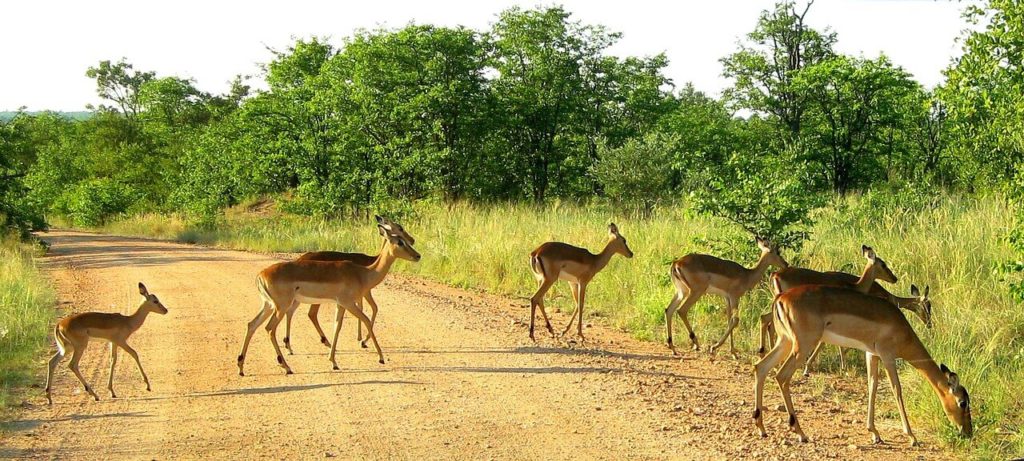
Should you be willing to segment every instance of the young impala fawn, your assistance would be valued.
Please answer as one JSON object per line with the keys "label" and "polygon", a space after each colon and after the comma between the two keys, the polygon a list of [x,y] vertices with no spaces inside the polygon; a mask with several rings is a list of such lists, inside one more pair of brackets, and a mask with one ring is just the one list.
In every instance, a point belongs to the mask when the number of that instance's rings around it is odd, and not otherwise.
{"label": "young impala fawn", "polygon": [[48,402],[52,404],[51,392],[53,371],[69,350],[73,353],[69,367],[90,395],[98,401],[99,397],[85,380],[80,371],[78,365],[90,339],[102,339],[110,342],[111,364],[108,386],[112,398],[117,398],[112,385],[117,359],[118,348],[124,349],[136,362],[146,384],[146,390],[151,391],[150,383],[142,366],[137,353],[127,342],[128,338],[141,327],[150,312],[164,314],[168,312],[155,295],[150,294],[141,281],[138,285],[139,292],[145,299],[135,312],[128,316],[116,313],[89,312],[68,316],[57,323],[54,330],[57,351],[49,361],[45,390]]}
{"label": "young impala fawn", "polygon": [[530,253],[531,269],[540,286],[531,299],[531,313],[529,337],[534,340],[535,318],[538,306],[550,335],[555,336],[544,306],[544,297],[554,283],[560,279],[568,282],[576,305],[570,320],[562,334],[565,335],[578,317],[577,333],[580,338],[584,338],[583,331],[583,308],[587,286],[594,276],[607,265],[614,254],[620,254],[630,259],[634,256],[615,224],[611,223],[609,227],[609,241],[600,253],[594,254],[585,249],[559,242],[546,242]]}
{"label": "young impala fawn", "polygon": [[244,360],[252,335],[259,326],[265,323],[279,364],[289,374],[293,374],[282,354],[276,338],[276,328],[286,315],[297,308],[299,303],[333,303],[339,306],[330,358],[335,370],[339,369],[335,359],[338,336],[342,325],[342,315],[347,310],[368,328],[368,337],[373,343],[378,354],[380,364],[385,362],[370,321],[362,311],[361,302],[373,288],[383,281],[395,261],[399,258],[417,262],[421,256],[401,236],[389,233],[383,226],[378,225],[378,232],[387,239],[381,253],[370,266],[363,266],[347,261],[291,261],[274,264],[261,271],[257,278],[257,286],[261,299],[261,308],[258,314],[250,321],[237,362],[240,376],[244,376]]}
{"label": "young impala fawn", "polygon": [[729,338],[732,355],[736,355],[732,333],[738,324],[738,310],[740,298],[762,280],[764,274],[771,265],[784,268],[789,266],[776,249],[766,240],[756,237],[756,243],[762,253],[755,267],[750,269],[745,268],[734,262],[703,254],[690,254],[675,261],[670,268],[670,277],[676,289],[676,294],[665,310],[667,329],[667,342],[674,355],[679,355],[673,343],[673,314],[677,312],[687,329],[694,350],[699,350],[699,344],[688,319],[688,310],[706,293],[713,293],[725,298],[727,306],[726,313],[729,323],[726,331],[718,342],[710,348],[711,354]]}
{"label": "young impala fawn", "polygon": [[762,416],[762,400],[764,381],[772,368],[783,363],[776,376],[789,416],[789,427],[804,442],[809,440],[800,428],[790,395],[790,381],[796,369],[819,343],[824,342],[865,351],[868,376],[868,403],[867,428],[875,444],[883,442],[874,425],[875,398],[879,381],[879,362],[884,366],[897,402],[905,433],[913,446],[918,443],[911,430],[904,404],[896,359],[902,359],[921,373],[937,395],[948,418],[965,437],[973,435],[968,391],[960,385],[958,376],[943,365],[936,365],[903,314],[887,300],[846,288],[817,285],[803,285],[784,292],[773,300],[773,313],[779,338],[773,348],[755,367],[755,397],[753,418],[760,435],[766,437]]}
{"label": "young impala fawn", "polygon": [[[295,260],[300,261],[304,260],[317,261],[349,261],[362,266],[369,267],[378,257],[359,253],[348,253],[333,251],[317,251],[304,253]],[[377,215],[375,218],[378,224],[391,233],[402,237],[411,245],[415,245],[415,239],[405,231],[401,225],[385,217]],[[318,315],[320,304],[312,304],[307,315],[319,334],[321,343],[330,348],[331,344],[327,339],[318,321]],[[290,335],[292,319],[295,311],[287,313],[286,322],[286,334],[283,341],[290,354],[293,354]],[[369,304],[371,311],[370,323],[374,325],[378,311],[378,306],[369,291],[364,299]],[[366,339],[362,337],[362,323],[357,323],[357,339],[363,348],[367,347]],[[382,248],[386,243],[386,239],[382,244]]]}

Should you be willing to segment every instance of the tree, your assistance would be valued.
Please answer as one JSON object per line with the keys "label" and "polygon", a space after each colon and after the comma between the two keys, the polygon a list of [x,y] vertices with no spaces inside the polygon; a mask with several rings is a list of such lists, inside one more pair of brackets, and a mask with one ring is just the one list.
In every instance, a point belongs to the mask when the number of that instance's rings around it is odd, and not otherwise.
{"label": "tree", "polygon": [[798,153],[785,152],[780,155],[752,156],[738,153],[733,155],[721,166],[711,167],[705,172],[705,186],[694,192],[695,207],[700,212],[728,220],[754,235],[766,238],[782,247],[798,250],[809,235],[808,229],[813,223],[810,213],[824,204],[825,196],[806,187],[813,182],[810,172],[791,159]]}
{"label": "tree", "polygon": [[972,24],[979,25],[986,21],[983,28],[967,34],[963,42],[963,53],[945,72],[948,81],[937,91],[948,117],[950,155],[960,164],[960,182],[969,187],[993,187],[1009,183],[1024,160],[1024,86],[1024,4],[1015,0],[989,0],[981,5],[968,7],[965,15]]}
{"label": "tree", "polygon": [[809,0],[802,12],[798,13],[793,2],[783,1],[776,4],[773,10],[763,11],[754,30],[747,37],[749,43],[740,45],[740,50],[722,59],[724,77],[735,79],[734,86],[726,91],[725,96],[735,107],[759,113],[775,116],[786,130],[789,139],[794,140],[800,135],[804,118],[809,103],[802,92],[793,87],[793,81],[802,69],[828,59],[834,55],[832,47],[836,41],[836,35],[830,31],[819,32],[805,25],[805,18],[814,0]]}
{"label": "tree", "polygon": [[792,81],[791,88],[805,96],[808,109],[804,137],[811,147],[809,159],[817,164],[828,185],[842,195],[856,185],[868,182],[875,176],[869,173],[877,169],[879,158],[885,148],[886,128],[899,128],[908,96],[919,90],[919,86],[904,69],[895,66],[884,56],[874,60],[854,58],[839,55],[803,69]]}
{"label": "tree", "polygon": [[[156,73],[135,71],[132,64],[128,63],[123,59],[113,64],[108,60],[101,61],[97,67],[89,67],[86,73],[88,77],[96,80],[97,88],[97,93],[100,97],[116,104],[121,113],[127,117],[134,118],[140,110],[139,91],[143,84],[153,79]],[[110,109],[101,105],[100,110]]]}
{"label": "tree", "polygon": [[[509,159],[510,174],[518,176],[524,171],[526,176],[517,178],[519,183],[526,187],[535,201],[543,201],[552,185],[561,189],[569,179],[582,176],[590,162],[567,162],[570,150],[561,144],[570,140],[572,135],[588,135],[584,115],[589,108],[588,101],[594,84],[587,84],[583,64],[601,61],[600,54],[617,40],[620,35],[607,32],[601,27],[585,25],[570,19],[571,14],[559,7],[533,10],[509,9],[501,13],[490,34],[493,51],[489,64],[498,72],[492,84],[497,106],[503,107],[505,118],[502,124],[503,135],[513,154]],[[574,164],[583,168],[565,171],[564,167]]]}

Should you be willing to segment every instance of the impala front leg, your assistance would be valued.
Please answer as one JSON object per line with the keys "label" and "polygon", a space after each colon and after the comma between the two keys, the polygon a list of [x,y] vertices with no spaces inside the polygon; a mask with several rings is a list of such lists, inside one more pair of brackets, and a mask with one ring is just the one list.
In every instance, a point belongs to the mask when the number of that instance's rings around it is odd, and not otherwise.
{"label": "impala front leg", "polygon": [[728,325],[726,330],[722,337],[710,349],[710,353],[714,354],[718,348],[722,346],[727,338],[730,340],[731,354],[735,359],[737,356],[737,352],[734,345],[733,335],[733,331],[738,325],[739,320],[737,316],[737,301],[730,298],[727,301],[727,307],[726,314],[728,318]]}
{"label": "impala front leg", "polygon": [[868,404],[867,429],[872,436],[872,444],[880,444],[884,443],[877,430],[874,423],[876,397],[879,381],[879,357],[867,351],[866,353],[868,388]]}

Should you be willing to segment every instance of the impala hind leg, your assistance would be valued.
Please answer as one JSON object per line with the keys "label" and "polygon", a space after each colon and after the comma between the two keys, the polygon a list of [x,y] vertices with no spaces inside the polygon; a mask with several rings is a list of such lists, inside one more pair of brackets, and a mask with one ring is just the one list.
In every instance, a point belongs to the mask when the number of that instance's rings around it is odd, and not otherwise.
{"label": "impala hind leg", "polygon": [[759,319],[760,323],[760,342],[758,352],[759,355],[763,356],[768,348],[775,344],[775,333],[773,323],[773,314],[770,309],[769,312],[760,315]]}
{"label": "impala hind leg", "polygon": [[695,352],[700,350],[699,342],[692,328],[688,315],[690,309],[700,298],[704,294],[706,287],[700,290],[690,287],[686,297],[676,311],[678,315],[682,320],[688,332],[688,336],[692,344],[692,348]]}
{"label": "impala hind leg", "polygon": [[[52,404],[52,398],[51,391],[52,393],[53,374],[55,369],[61,360],[62,361],[65,355],[65,348],[62,346],[58,346],[57,351],[50,359],[48,365],[48,369],[45,388],[48,404]],[[59,337],[56,341],[60,341]]]}
{"label": "impala hind leg", "polygon": [[792,348],[792,352],[783,364],[776,376],[777,381],[781,391],[786,409],[789,416],[789,422],[790,430],[797,434],[801,442],[809,442],[808,438],[802,430],[799,424],[792,401],[790,390],[792,377],[800,363],[803,363],[806,359],[806,353],[802,347],[800,341],[794,341]]}
{"label": "impala hind leg", "polygon": [[[369,305],[371,310],[370,324],[374,326],[378,312],[378,307],[371,293],[368,292],[364,298]],[[368,348],[367,343],[368,337],[364,339],[361,336],[362,326],[360,323],[358,327],[359,335],[358,339],[362,348]]]}
{"label": "impala hind leg", "polygon": [[240,376],[244,376],[244,363],[247,350],[254,332],[272,315],[273,311],[270,302],[264,301],[259,312],[248,324],[246,336],[245,336],[241,350],[237,358],[237,364]]}
{"label": "impala hind leg", "polygon": [[330,345],[320,324],[319,325],[318,313],[320,308],[320,304],[312,304],[308,312],[308,316],[313,325],[319,335],[321,343],[329,348]]}
{"label": "impala hind leg", "polygon": [[803,374],[806,378],[810,376],[810,370],[811,366],[815,363],[820,353],[824,346],[824,342],[820,342],[816,347],[807,360],[804,370]]}
{"label": "impala hind leg", "polygon": [[754,393],[755,391],[753,419],[761,437],[767,437],[763,422],[762,412],[763,408],[763,393],[764,383],[770,371],[791,354],[792,344],[787,338],[781,337],[765,357],[760,360],[754,367],[755,377]]}
{"label": "impala hind leg", "polygon": [[919,444],[911,429],[905,408],[899,376],[895,360],[891,358],[887,357],[882,359],[888,377],[897,402],[902,421],[903,429],[904,433],[910,438],[911,446],[918,446]]}
{"label": "impala hind leg", "polygon": [[286,332],[283,340],[285,347],[288,351],[288,355],[294,355],[290,340],[290,335],[292,320],[293,314],[294,316],[294,311],[289,311],[286,316]]}
{"label": "impala hind leg", "polygon": [[[277,328],[280,323],[285,317],[286,313],[278,311],[270,320],[266,328],[269,334],[269,338],[274,348],[277,358],[278,364],[285,370],[288,375],[293,374],[293,372],[290,368],[285,359],[277,340],[276,334]],[[289,312],[293,310],[297,304],[293,302],[289,307]],[[279,302],[278,305],[282,305]]]}
{"label": "impala hind leg", "polygon": [[97,401],[99,400],[98,396],[84,378],[81,373],[78,366],[82,356],[88,344],[88,338],[82,338],[81,340],[77,340],[77,346],[74,350],[71,359],[69,363],[69,367],[82,384],[86,392],[88,393]]}
{"label": "impala hind leg", "polygon": [[544,278],[540,283],[539,289],[531,298],[531,314],[529,336],[531,340],[535,340],[534,332],[535,328],[535,321],[536,313],[538,306],[545,321],[549,333],[554,337],[555,334],[545,310],[543,300],[545,295],[558,278]]}
{"label": "impala hind leg", "polygon": [[678,352],[673,343],[673,318],[684,297],[682,293],[677,290],[676,294],[674,294],[672,299],[665,310],[665,316],[667,332],[667,345],[671,350],[673,355],[678,356]]}

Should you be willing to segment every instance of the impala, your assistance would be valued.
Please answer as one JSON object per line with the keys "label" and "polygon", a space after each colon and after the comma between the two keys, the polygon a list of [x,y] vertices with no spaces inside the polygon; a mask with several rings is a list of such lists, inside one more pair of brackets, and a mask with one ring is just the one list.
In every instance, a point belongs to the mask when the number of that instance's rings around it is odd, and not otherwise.
{"label": "impala", "polygon": [[[868,261],[860,277],[840,272],[820,272],[808,269],[791,267],[776,272],[771,276],[773,293],[777,295],[797,286],[808,285],[820,285],[853,288],[858,291],[888,300],[899,307],[913,311],[930,327],[931,323],[931,304],[927,297],[928,287],[925,291],[926,296],[905,298],[893,295],[880,286],[875,280],[880,280],[894,284],[898,279],[885,262],[869,247],[862,245],[862,253]],[[774,344],[774,332],[772,328],[772,313],[761,314],[761,341],[759,353],[763,354],[765,350],[765,339]],[[809,368],[821,351],[820,345],[810,357],[805,367],[804,375],[809,376]],[[840,348],[841,367],[845,368],[844,357]]]}
{"label": "impala", "polygon": [[673,262],[670,271],[670,277],[676,289],[676,293],[665,311],[668,335],[667,342],[674,355],[679,355],[673,343],[673,314],[678,313],[687,329],[694,350],[699,350],[699,344],[688,319],[688,311],[704,294],[709,292],[724,297],[727,305],[726,314],[729,320],[729,324],[722,338],[709,350],[713,353],[729,337],[732,354],[736,355],[732,333],[738,324],[738,307],[740,298],[759,282],[770,265],[783,268],[788,267],[788,263],[781,257],[777,249],[769,244],[766,240],[756,237],[756,243],[761,251],[760,259],[754,268],[748,269],[734,262],[703,254],[690,254]]}
{"label": "impala", "polygon": [[89,312],[68,316],[57,323],[54,330],[57,351],[49,361],[45,390],[48,402],[52,404],[51,392],[54,369],[64,357],[68,350],[72,351],[72,357],[69,363],[69,367],[90,395],[97,401],[100,399],[85,380],[80,371],[78,365],[90,339],[102,339],[110,342],[111,360],[108,388],[112,398],[117,398],[113,388],[113,380],[119,347],[133,357],[146,384],[146,390],[151,391],[150,383],[142,366],[137,353],[127,342],[128,338],[141,327],[150,312],[164,314],[168,312],[155,295],[150,294],[144,284],[140,282],[138,286],[139,292],[145,299],[133,314],[128,316],[116,313]]}
{"label": "impala", "polygon": [[421,256],[402,236],[390,233],[384,226],[378,224],[378,231],[387,240],[381,252],[371,265],[363,266],[347,261],[291,261],[274,264],[261,271],[256,280],[262,303],[259,313],[249,322],[247,332],[237,362],[240,376],[244,376],[243,366],[248,345],[255,330],[269,319],[266,327],[277,356],[278,364],[289,374],[293,374],[282,354],[276,338],[276,328],[283,318],[296,309],[299,303],[333,303],[339,305],[330,357],[334,370],[339,369],[335,359],[338,336],[342,325],[343,312],[348,311],[367,327],[367,334],[378,354],[380,364],[384,363],[383,355],[376,338],[370,321],[362,311],[361,302],[373,288],[383,281],[395,261],[399,258],[417,262]]}
{"label": "impala", "polygon": [[531,314],[529,336],[534,339],[534,331],[536,311],[539,307],[549,333],[554,337],[554,332],[545,310],[543,300],[545,295],[554,283],[560,279],[568,282],[576,305],[569,322],[562,334],[565,335],[578,317],[578,336],[583,339],[583,308],[587,286],[594,276],[607,265],[614,254],[619,254],[629,258],[633,258],[633,253],[629,248],[625,238],[620,234],[616,225],[612,222],[609,226],[609,240],[601,252],[594,254],[585,249],[559,242],[546,242],[530,253],[531,269],[540,286],[531,299]]}
{"label": "impala", "polygon": [[871,433],[873,443],[883,443],[874,424],[875,399],[879,380],[878,368],[880,363],[884,366],[897,402],[905,434],[910,438],[911,445],[917,445],[917,440],[911,430],[903,400],[896,359],[902,359],[919,371],[936,393],[948,418],[965,437],[973,435],[968,391],[959,383],[959,378],[944,365],[936,365],[903,314],[887,300],[846,288],[812,285],[795,287],[777,296],[773,302],[773,311],[779,338],[773,348],[755,367],[755,397],[753,418],[761,436],[766,437],[761,414],[764,381],[771,369],[783,362],[776,376],[789,416],[789,427],[805,443],[808,439],[799,426],[790,395],[790,381],[796,368],[820,342],[865,350],[868,376],[868,403],[867,430]]}
{"label": "impala", "polygon": [[[346,253],[334,251],[305,252],[296,260],[329,261],[349,261],[362,266],[371,266],[378,256],[372,256],[360,253]],[[374,217],[378,224],[382,226],[390,233],[400,236],[411,245],[415,245],[415,239],[405,231],[403,227],[387,218],[378,215]],[[327,339],[318,321],[318,315],[320,304],[312,304],[307,315],[319,334],[321,343],[330,348],[331,344]],[[290,311],[286,318],[286,334],[283,341],[290,354],[293,353],[290,338],[291,323],[295,311]],[[370,323],[374,324],[378,311],[378,307],[370,292],[367,293],[364,299],[369,304],[371,311]],[[366,341],[362,336],[362,323],[357,323],[357,339],[363,348],[367,347]],[[386,241],[381,244],[386,245]]]}

